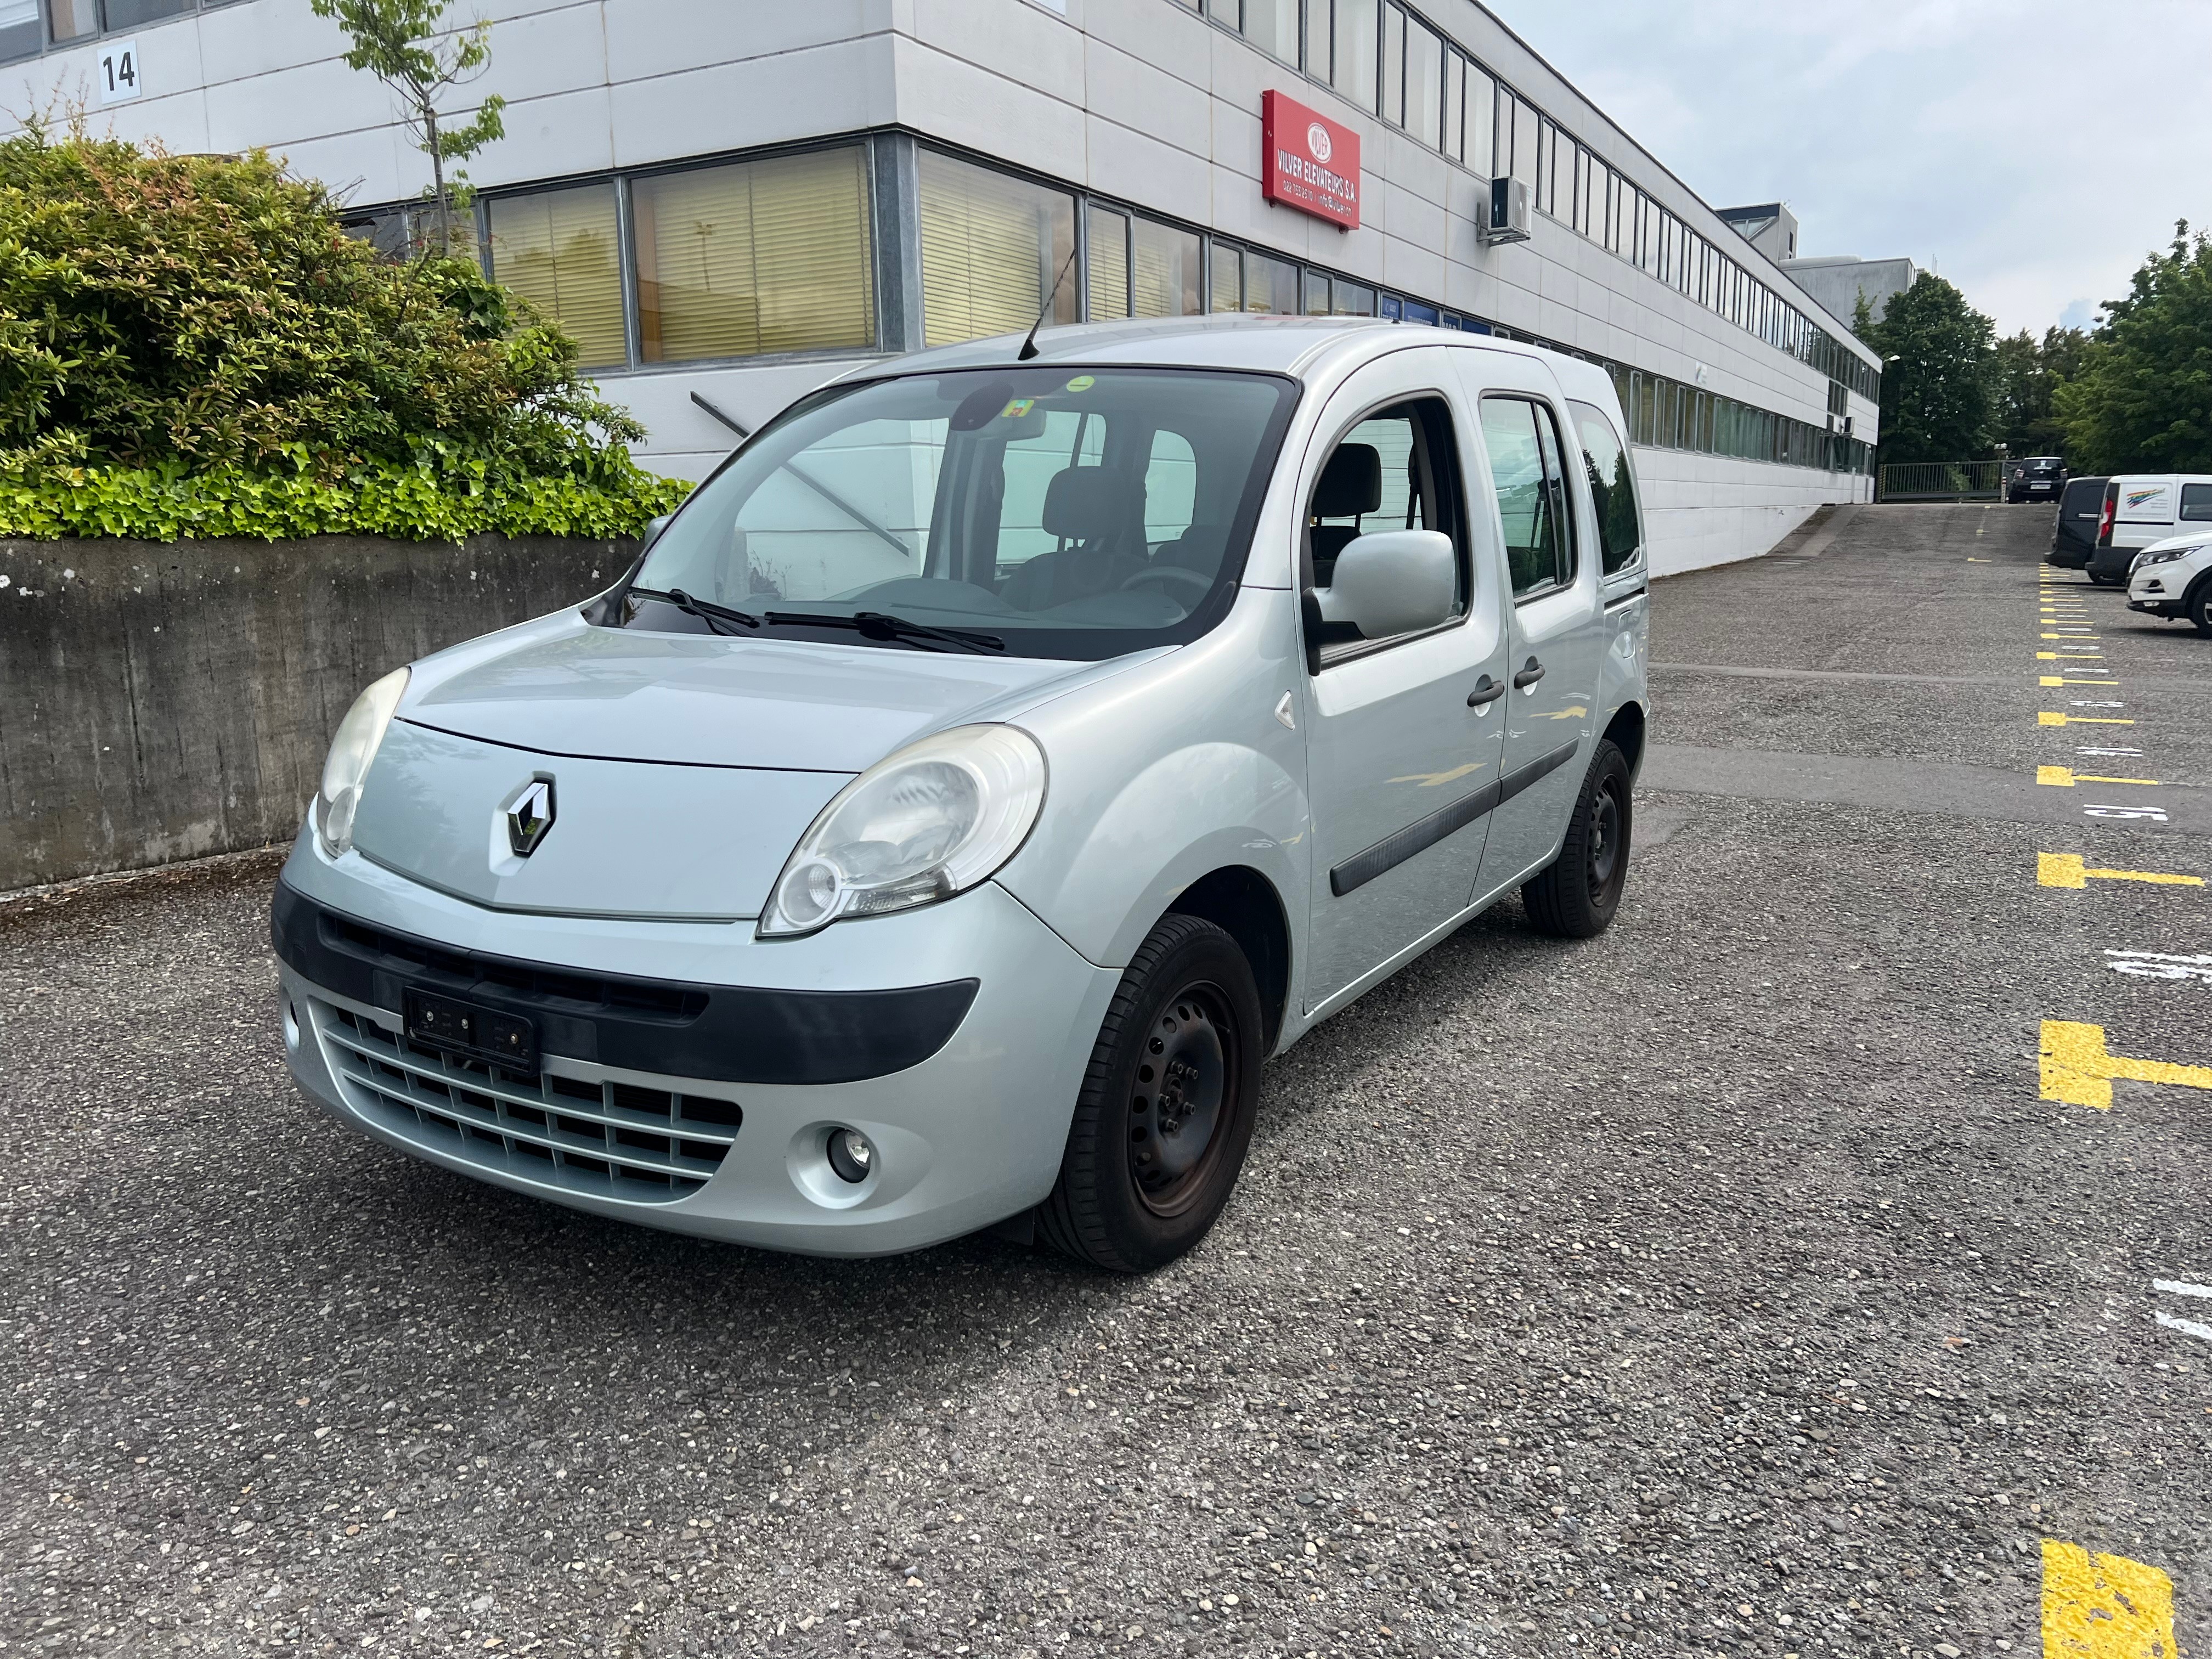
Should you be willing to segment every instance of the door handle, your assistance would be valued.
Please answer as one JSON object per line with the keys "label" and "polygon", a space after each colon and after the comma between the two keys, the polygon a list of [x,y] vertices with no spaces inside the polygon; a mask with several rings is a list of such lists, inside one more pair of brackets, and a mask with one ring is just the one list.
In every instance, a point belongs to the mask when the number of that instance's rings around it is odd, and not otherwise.
{"label": "door handle", "polygon": [[1536,657],[1531,655],[1522,670],[1513,675],[1512,683],[1515,689],[1525,689],[1544,678],[1545,669]]}
{"label": "door handle", "polygon": [[1470,708],[1483,707],[1504,696],[1505,689],[1504,684],[1494,680],[1486,672],[1480,678],[1474,689],[1469,692],[1466,702]]}

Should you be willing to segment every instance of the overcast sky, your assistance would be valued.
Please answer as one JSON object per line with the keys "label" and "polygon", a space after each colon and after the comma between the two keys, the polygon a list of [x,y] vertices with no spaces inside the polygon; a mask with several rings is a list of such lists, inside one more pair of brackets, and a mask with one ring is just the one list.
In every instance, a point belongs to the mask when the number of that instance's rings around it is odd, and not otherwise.
{"label": "overcast sky", "polygon": [[1851,5],[1780,4],[1766,0],[1484,0],[1492,11],[1714,207],[1784,199],[1802,221],[1801,253],[1907,256],[1954,282],[2005,331],[2090,322],[2100,302],[2122,295],[2147,251],[2169,242],[2176,218],[2212,228],[2212,3],[2201,0],[1861,0]]}

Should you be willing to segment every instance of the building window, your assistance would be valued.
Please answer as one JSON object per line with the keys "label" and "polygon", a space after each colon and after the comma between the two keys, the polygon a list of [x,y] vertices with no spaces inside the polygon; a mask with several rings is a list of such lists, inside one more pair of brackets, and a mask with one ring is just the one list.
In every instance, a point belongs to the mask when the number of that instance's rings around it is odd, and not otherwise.
{"label": "building window", "polygon": [[1201,243],[1199,234],[1139,218],[1134,224],[1131,314],[1143,319],[1199,314],[1201,310],[1200,282]]}
{"label": "building window", "polygon": [[1387,121],[1405,125],[1404,88],[1405,84],[1406,14],[1397,5],[1385,3],[1382,15],[1381,72],[1381,113]]}
{"label": "building window", "polygon": [[1332,0],[1303,0],[1303,53],[1299,63],[1306,74],[1326,84],[1331,80]]}
{"label": "building window", "polygon": [[492,200],[487,204],[492,275],[495,280],[520,294],[562,325],[579,343],[581,363],[587,368],[623,366],[628,360],[616,190],[611,183]]}
{"label": "building window", "polygon": [[1492,177],[1496,121],[1496,84],[1486,72],[1471,63],[1466,68],[1466,165],[1480,176]]}
{"label": "building window", "polygon": [[1334,0],[1332,71],[1329,84],[1354,104],[1370,112],[1376,110],[1378,16],[1376,0]]}
{"label": "building window", "polygon": [[1301,308],[1299,270],[1296,264],[1217,242],[1212,246],[1213,275],[1212,288],[1215,311],[1241,310],[1260,313],[1297,314]]}
{"label": "building window", "polygon": [[9,60],[36,55],[41,48],[43,39],[38,0],[6,0],[0,3],[0,60]]}
{"label": "building window", "polygon": [[1053,293],[1052,322],[1072,323],[1079,317],[1078,285],[1072,281],[1054,287],[1075,245],[1074,198],[1066,192],[1049,190],[925,149],[918,155],[926,343],[933,346],[994,334],[1027,331]]}
{"label": "building window", "polygon": [[1295,66],[1299,61],[1299,0],[1243,0],[1242,31],[1247,40],[1285,63]]}
{"label": "building window", "polygon": [[1443,54],[1440,37],[1417,19],[1407,20],[1405,60],[1406,94],[1404,125],[1410,134],[1432,149],[1443,149],[1441,96],[1443,82]]}
{"label": "building window", "polygon": [[110,31],[133,28],[191,11],[197,9],[197,0],[104,0],[102,9],[105,28]]}
{"label": "building window", "polygon": [[1093,320],[1128,317],[1130,313],[1128,218],[1125,215],[1094,205],[1088,210],[1086,266],[1090,319]]}
{"label": "building window", "polygon": [[859,147],[845,148],[641,179],[632,191],[641,359],[659,362],[869,346],[874,342],[872,270],[866,161]]}
{"label": "building window", "polygon": [[100,28],[96,0],[46,0],[51,38],[56,43],[75,40],[99,33]]}

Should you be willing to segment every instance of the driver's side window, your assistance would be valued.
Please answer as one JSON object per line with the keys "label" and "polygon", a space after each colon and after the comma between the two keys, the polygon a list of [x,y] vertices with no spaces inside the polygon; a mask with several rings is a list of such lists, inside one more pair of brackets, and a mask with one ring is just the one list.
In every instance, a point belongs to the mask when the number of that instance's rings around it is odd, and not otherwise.
{"label": "driver's side window", "polygon": [[[1308,588],[1318,602],[1308,610],[1307,628],[1318,637],[1320,659],[1324,665],[1418,633],[1465,615],[1470,588],[1465,531],[1466,518],[1449,406],[1442,397],[1416,398],[1376,410],[1345,432],[1322,469],[1310,503],[1302,552]],[[1401,531],[1431,531],[1450,539],[1454,566],[1447,615],[1412,627],[1381,628],[1352,620],[1331,599],[1340,556],[1363,537]]]}

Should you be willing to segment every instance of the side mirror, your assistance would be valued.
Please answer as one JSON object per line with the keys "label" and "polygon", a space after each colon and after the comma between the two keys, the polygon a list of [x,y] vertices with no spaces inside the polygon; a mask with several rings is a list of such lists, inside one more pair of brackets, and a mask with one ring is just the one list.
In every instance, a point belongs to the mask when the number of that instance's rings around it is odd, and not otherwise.
{"label": "side mirror", "polygon": [[671,522],[673,514],[664,514],[650,520],[645,528],[641,539],[640,547],[641,552],[650,548],[657,540]]}
{"label": "side mirror", "polygon": [[1454,611],[1457,590],[1455,550],[1449,536],[1430,530],[1395,530],[1359,536],[1343,548],[1334,563],[1331,586],[1316,592],[1325,620],[1352,623],[1370,641],[1425,629],[1449,622]]}

